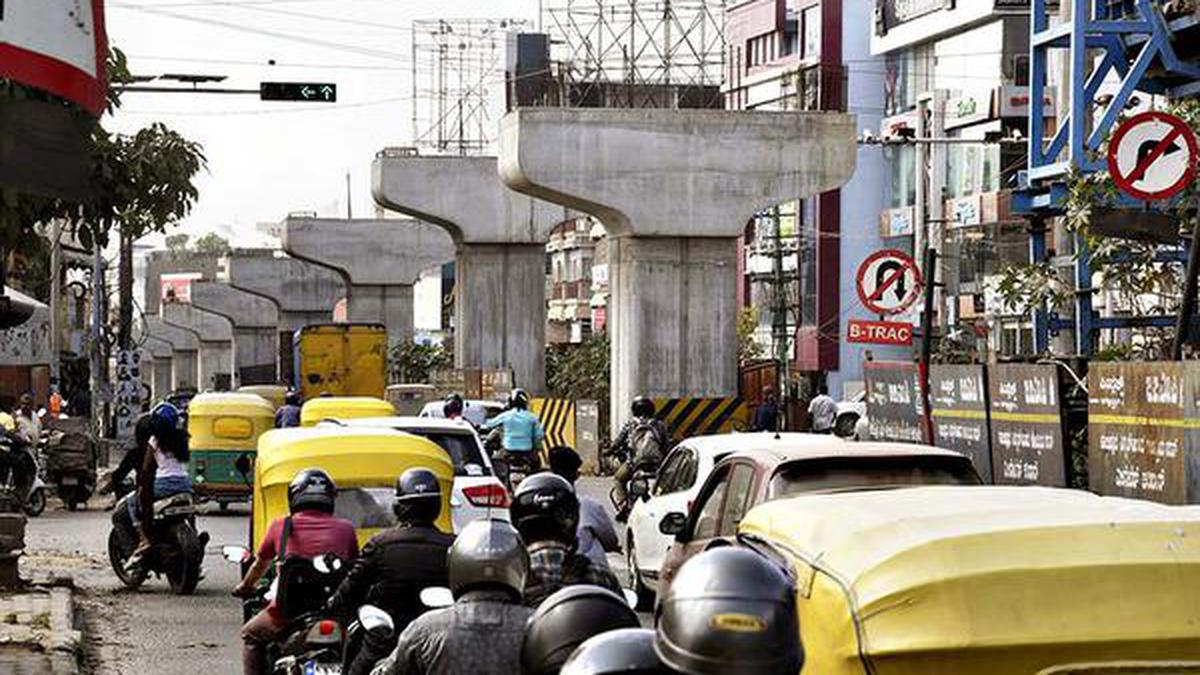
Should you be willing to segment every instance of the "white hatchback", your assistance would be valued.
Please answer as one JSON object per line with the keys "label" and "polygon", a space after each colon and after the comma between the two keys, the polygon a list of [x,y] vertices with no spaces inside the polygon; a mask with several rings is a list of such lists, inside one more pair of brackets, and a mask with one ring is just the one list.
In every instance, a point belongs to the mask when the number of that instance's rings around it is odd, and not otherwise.
{"label": "white hatchback", "polygon": [[485,451],[475,430],[466,422],[434,417],[378,417],[328,421],[321,423],[360,427],[364,426],[389,428],[427,438],[447,451],[453,461],[456,475],[450,500],[452,524],[456,533],[475,520],[487,518],[509,519],[509,494],[493,471],[490,459]]}
{"label": "white hatchback", "polygon": [[672,536],[661,534],[659,524],[663,516],[672,512],[687,512],[716,463],[735,448],[729,448],[729,435],[724,436],[696,437],[685,440],[670,451],[659,468],[656,480],[649,496],[645,499],[635,501],[627,522],[625,549],[630,588],[637,592],[640,606],[650,607],[656,591],[660,567],[674,540]]}

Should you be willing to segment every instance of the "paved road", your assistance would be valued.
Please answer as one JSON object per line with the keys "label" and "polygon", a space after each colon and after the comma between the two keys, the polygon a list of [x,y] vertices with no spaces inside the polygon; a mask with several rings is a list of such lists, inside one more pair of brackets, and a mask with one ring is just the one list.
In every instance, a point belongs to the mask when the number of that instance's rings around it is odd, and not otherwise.
{"label": "paved road", "polygon": [[[240,645],[237,637],[241,622],[240,603],[228,593],[239,577],[237,568],[220,557],[221,545],[245,543],[248,508],[235,505],[227,515],[213,511],[200,518],[200,527],[211,535],[204,566],[205,576],[195,596],[181,597],[171,595],[165,580],[150,580],[138,591],[129,591],[120,586],[108,563],[106,549],[110,513],[100,510],[107,500],[93,499],[89,510],[69,514],[55,503],[40,517],[29,521],[27,532],[27,556],[21,563],[26,576],[41,571],[72,574],[81,590],[79,603],[91,641],[87,662],[92,672],[101,675],[140,673],[159,675],[195,675],[198,664],[211,674],[240,672]],[[579,484],[580,491],[608,506],[608,480],[585,478]],[[620,579],[625,580],[624,560],[614,553],[609,559]]]}

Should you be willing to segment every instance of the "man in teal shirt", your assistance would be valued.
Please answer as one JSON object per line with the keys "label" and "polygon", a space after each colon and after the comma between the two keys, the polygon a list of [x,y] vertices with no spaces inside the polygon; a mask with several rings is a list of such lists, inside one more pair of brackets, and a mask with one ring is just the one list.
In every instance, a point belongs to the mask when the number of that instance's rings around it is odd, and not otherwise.
{"label": "man in teal shirt", "polygon": [[509,409],[484,423],[481,428],[486,431],[499,427],[503,430],[503,450],[492,458],[503,463],[506,483],[509,464],[513,461],[521,461],[527,466],[530,473],[539,471],[541,467],[540,458],[540,449],[545,436],[544,430],[537,417],[528,411],[529,397],[523,389],[514,389],[509,398]]}

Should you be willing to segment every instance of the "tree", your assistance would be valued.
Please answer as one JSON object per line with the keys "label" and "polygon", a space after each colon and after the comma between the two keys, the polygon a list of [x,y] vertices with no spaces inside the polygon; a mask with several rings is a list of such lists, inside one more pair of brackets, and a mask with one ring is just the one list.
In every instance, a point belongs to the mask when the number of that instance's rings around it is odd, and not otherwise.
{"label": "tree", "polygon": [[182,254],[188,250],[190,236],[185,233],[178,233],[165,236],[165,244],[169,252],[173,254]]}
{"label": "tree", "polygon": [[591,399],[598,401],[602,407],[606,406],[609,399],[610,359],[610,345],[607,333],[593,334],[578,345],[567,345],[553,346],[546,352],[546,371],[548,388],[552,397],[576,400]]}
{"label": "tree", "polygon": [[759,317],[757,308],[748,306],[738,313],[736,328],[737,340],[738,364],[744,364],[762,358],[764,351],[763,346],[754,338],[757,330]]}
{"label": "tree", "polygon": [[195,251],[216,256],[228,255],[232,250],[228,240],[215,233],[208,233],[196,240],[193,245]]}
{"label": "tree", "polygon": [[432,373],[437,370],[454,367],[454,356],[452,350],[445,346],[419,343],[410,338],[395,344],[390,351],[390,382],[396,384],[428,383]]}

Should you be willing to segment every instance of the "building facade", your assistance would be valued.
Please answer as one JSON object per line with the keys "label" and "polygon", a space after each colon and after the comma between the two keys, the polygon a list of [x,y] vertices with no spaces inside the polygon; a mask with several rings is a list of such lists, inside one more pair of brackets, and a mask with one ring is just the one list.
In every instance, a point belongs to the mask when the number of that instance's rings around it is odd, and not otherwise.
{"label": "building facade", "polygon": [[[840,190],[779,205],[748,222],[741,260],[745,270],[740,291],[742,305],[756,308],[759,324],[756,336],[774,358],[784,362],[796,385],[789,394],[805,399],[819,384],[827,384],[833,397],[848,396],[862,388],[862,363],[869,350],[886,356],[886,348],[870,349],[844,340],[848,320],[867,317],[857,303],[854,272],[858,264],[883,243],[875,224],[884,205],[885,180],[884,163],[878,147],[859,147],[856,169],[849,183]],[[884,92],[883,59],[872,56],[869,43],[874,12],[873,3],[848,0],[748,0],[726,8],[726,68],[724,89],[726,108],[742,110],[824,110],[853,112],[862,128],[876,128],[882,119]]]}
{"label": "building facade", "polygon": [[582,217],[562,223],[553,229],[546,247],[547,255],[547,284],[546,288],[547,310],[547,344],[579,344],[595,332],[602,332],[605,327],[607,296],[607,241],[603,227],[594,218]]}

